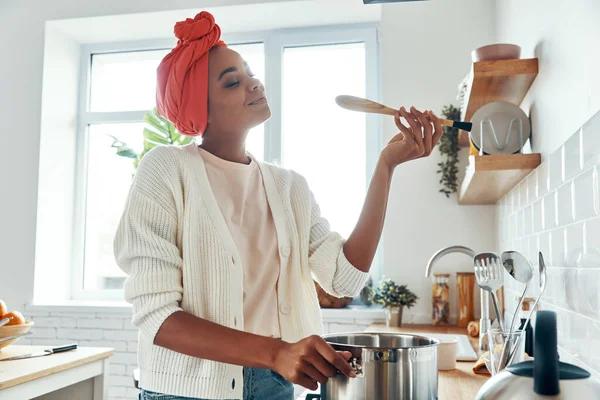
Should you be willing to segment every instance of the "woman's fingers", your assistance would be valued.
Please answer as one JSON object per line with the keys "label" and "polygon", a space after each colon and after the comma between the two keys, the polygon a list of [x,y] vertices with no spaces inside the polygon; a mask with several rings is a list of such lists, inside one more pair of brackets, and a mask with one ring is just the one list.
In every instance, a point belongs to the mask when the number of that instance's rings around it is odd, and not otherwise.
{"label": "woman's fingers", "polygon": [[316,381],[322,384],[323,385],[327,383],[329,377],[320,372],[314,365],[308,363],[304,366],[303,370],[304,374],[308,376],[311,380]]}
{"label": "woman's fingers", "polygon": [[432,146],[433,144],[434,148],[441,138],[443,134],[443,130],[440,122],[437,116],[430,110],[428,114],[430,120],[433,124],[434,128],[434,131],[432,139]]}
{"label": "woman's fingers", "polygon": [[346,360],[328,344],[324,340],[323,343],[319,343],[316,348],[318,352],[322,357],[324,359],[335,368],[340,371],[345,375],[351,377],[355,377],[356,375],[353,369],[350,365],[347,360]]}
{"label": "woman's fingers", "polygon": [[394,116],[394,121],[397,127],[403,134],[409,138],[412,138],[414,141],[414,137],[411,132],[410,127],[405,126],[401,121],[399,112],[397,112]]}
{"label": "woman's fingers", "polygon": [[417,143],[419,152],[418,156],[422,155],[424,151],[424,146],[422,133],[422,129],[421,125],[413,114],[407,112],[404,107],[401,107],[400,112],[401,116],[407,121],[411,128],[411,132],[413,135]]}
{"label": "woman's fingers", "polygon": [[423,156],[426,157],[431,154],[432,148],[432,127],[431,123],[425,114],[413,107],[411,109],[411,113],[416,116],[423,128],[424,152]]}
{"label": "woman's fingers", "polygon": [[299,374],[295,382],[293,383],[296,383],[308,389],[315,391],[318,387],[317,381],[313,379],[309,376],[305,374]]}

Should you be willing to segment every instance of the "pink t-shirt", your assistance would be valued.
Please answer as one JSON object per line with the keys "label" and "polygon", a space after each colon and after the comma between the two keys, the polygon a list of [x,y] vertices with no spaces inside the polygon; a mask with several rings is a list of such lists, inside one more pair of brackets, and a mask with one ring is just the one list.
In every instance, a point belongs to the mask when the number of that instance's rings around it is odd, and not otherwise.
{"label": "pink t-shirt", "polygon": [[261,171],[253,160],[247,165],[221,159],[201,148],[198,148],[205,164],[207,174],[212,190],[240,254],[244,275],[243,287],[244,323],[244,331],[260,335],[281,338],[281,333],[279,322],[277,290],[280,267],[276,230],[264,187]]}

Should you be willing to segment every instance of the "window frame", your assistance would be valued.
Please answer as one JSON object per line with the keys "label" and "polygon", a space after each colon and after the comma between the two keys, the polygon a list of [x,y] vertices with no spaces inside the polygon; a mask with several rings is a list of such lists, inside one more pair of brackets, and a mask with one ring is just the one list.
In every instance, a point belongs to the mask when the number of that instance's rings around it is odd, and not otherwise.
{"label": "window frame", "polygon": [[[265,54],[265,87],[272,112],[272,118],[264,124],[264,160],[277,165],[282,165],[282,81],[283,55],[285,47],[312,46],[364,42],[366,54],[366,96],[371,99],[378,99],[380,92],[380,76],[379,29],[376,23],[367,24],[337,25],[250,32],[222,35],[225,43],[238,45],[256,43],[263,43]],[[70,299],[75,300],[123,300],[123,289],[87,290],[83,288],[85,265],[85,230],[88,152],[88,127],[93,124],[110,123],[140,123],[148,110],[116,112],[88,112],[91,87],[92,56],[96,54],[135,51],[170,49],[176,45],[175,39],[156,39],[120,42],[85,44],[81,48],[76,148],[76,166],[74,174],[75,191],[72,247],[71,288]],[[380,117],[373,114],[366,114],[366,129],[370,134],[365,135],[366,163],[366,173],[365,190],[367,189],[382,146],[382,130]],[[381,276],[383,260],[382,238],[370,273],[375,279]]]}

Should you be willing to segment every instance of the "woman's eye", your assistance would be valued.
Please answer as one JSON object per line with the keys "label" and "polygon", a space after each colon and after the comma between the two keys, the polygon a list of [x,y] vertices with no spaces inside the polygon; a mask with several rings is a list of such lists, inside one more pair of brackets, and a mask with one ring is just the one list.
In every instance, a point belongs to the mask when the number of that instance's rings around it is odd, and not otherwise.
{"label": "woman's eye", "polygon": [[231,82],[227,84],[226,83],[226,88],[231,88],[237,86],[239,83],[239,81],[234,81],[236,82]]}

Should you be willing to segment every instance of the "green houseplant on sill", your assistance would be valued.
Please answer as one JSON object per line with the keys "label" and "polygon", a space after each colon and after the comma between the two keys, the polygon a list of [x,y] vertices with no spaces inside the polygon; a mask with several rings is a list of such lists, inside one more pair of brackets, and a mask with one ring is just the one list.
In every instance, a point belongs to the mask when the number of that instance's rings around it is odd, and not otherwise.
{"label": "green houseplant on sill", "polygon": [[139,154],[131,148],[126,143],[111,135],[114,140],[111,147],[116,149],[116,154],[120,156],[133,159],[134,167],[135,172],[140,161],[145,154],[153,148],[160,145],[185,145],[194,141],[194,138],[180,134],[172,123],[158,114],[155,107],[153,110],[148,112],[144,117],[144,122],[146,125],[143,130],[143,151]]}
{"label": "green houseplant on sill", "polygon": [[418,298],[415,294],[408,289],[406,285],[397,285],[392,279],[384,279],[372,293],[372,302],[378,304],[382,304],[386,312],[386,325],[389,327],[400,327],[402,323],[402,315],[403,307],[405,306],[409,308],[415,305]]}

